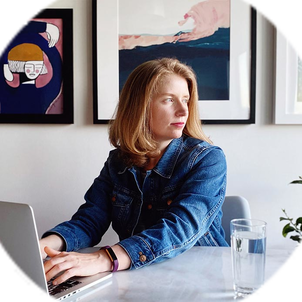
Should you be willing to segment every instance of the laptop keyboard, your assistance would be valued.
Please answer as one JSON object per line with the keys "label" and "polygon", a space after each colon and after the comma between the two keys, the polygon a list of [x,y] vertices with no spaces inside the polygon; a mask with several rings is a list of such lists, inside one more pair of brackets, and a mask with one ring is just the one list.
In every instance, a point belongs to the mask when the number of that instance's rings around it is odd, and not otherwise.
{"label": "laptop keyboard", "polygon": [[51,295],[55,295],[62,292],[67,290],[75,286],[76,285],[83,283],[77,280],[70,279],[58,285],[53,285],[52,281],[56,278],[54,278],[47,282],[49,294]]}

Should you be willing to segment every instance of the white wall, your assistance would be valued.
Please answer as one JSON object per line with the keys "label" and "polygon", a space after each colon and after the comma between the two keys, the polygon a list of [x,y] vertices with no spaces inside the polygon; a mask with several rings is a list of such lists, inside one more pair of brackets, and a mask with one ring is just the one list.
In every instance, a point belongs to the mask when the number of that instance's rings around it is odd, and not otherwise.
{"label": "white wall", "polygon": [[[38,229],[40,235],[49,228],[60,222],[69,218],[83,201],[83,195],[99,172],[111,147],[108,142],[106,125],[92,125],[92,79],[91,0],[60,0],[50,5],[53,7],[74,7],[74,93],[75,123],[71,125],[42,125],[0,124],[0,200],[16,201],[31,204],[35,211]],[[253,217],[268,221],[268,248],[282,248],[295,245],[291,240],[282,238],[281,231],[284,224],[279,222],[279,217],[283,214],[281,209],[285,207],[289,214],[295,217],[302,215],[301,195],[302,187],[287,184],[302,174],[301,152],[302,148],[301,132],[302,126],[282,126],[273,124],[274,39],[272,26],[259,14],[258,17],[256,125],[206,125],[205,131],[215,143],[223,148],[228,160],[228,195],[243,195],[249,200]],[[104,237],[104,243],[113,244],[117,239],[112,230]]]}

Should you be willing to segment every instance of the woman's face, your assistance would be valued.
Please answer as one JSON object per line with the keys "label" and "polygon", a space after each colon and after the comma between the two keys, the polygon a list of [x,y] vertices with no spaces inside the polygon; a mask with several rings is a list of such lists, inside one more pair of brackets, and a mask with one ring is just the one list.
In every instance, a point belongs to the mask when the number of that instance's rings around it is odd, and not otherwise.
{"label": "woman's face", "polygon": [[25,73],[28,78],[28,79],[33,80],[35,79],[41,74],[43,67],[44,64],[43,61],[27,61],[25,64]]}
{"label": "woman's face", "polygon": [[150,121],[150,127],[154,138],[159,144],[160,150],[163,150],[170,143],[172,139],[181,137],[188,118],[188,103],[190,98],[187,81],[182,77],[173,73],[163,78],[157,90],[157,92],[151,100],[150,109],[151,116]]}

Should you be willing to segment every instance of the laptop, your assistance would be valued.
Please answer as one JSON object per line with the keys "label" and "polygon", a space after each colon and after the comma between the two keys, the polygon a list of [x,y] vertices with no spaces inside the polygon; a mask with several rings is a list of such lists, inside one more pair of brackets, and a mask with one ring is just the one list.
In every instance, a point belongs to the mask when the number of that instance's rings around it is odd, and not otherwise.
{"label": "laptop", "polygon": [[54,287],[51,282],[47,282],[45,277],[42,257],[41,257],[37,231],[32,207],[26,204],[0,201],[0,241],[5,249],[18,266],[22,269],[25,274],[43,290],[49,294],[52,297],[58,300],[62,300],[68,297],[72,296],[97,284],[103,282],[107,282],[112,276],[112,272],[106,272],[87,277],[75,277],[71,278],[66,282]]}

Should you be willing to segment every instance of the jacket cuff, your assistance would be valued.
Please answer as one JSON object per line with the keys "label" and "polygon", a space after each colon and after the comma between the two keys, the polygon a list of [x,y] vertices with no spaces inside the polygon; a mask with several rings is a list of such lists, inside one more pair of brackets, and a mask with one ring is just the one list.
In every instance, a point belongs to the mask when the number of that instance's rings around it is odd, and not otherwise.
{"label": "jacket cuff", "polygon": [[65,244],[65,251],[69,252],[71,251],[75,251],[79,249],[78,240],[76,236],[67,228],[58,226],[44,233],[41,238],[44,238],[50,235],[54,234],[59,236],[64,240]]}
{"label": "jacket cuff", "polygon": [[131,260],[131,265],[129,269],[137,269],[148,265],[152,263],[156,258],[149,245],[144,239],[136,235],[133,236],[123,240],[118,243],[128,254]]}

